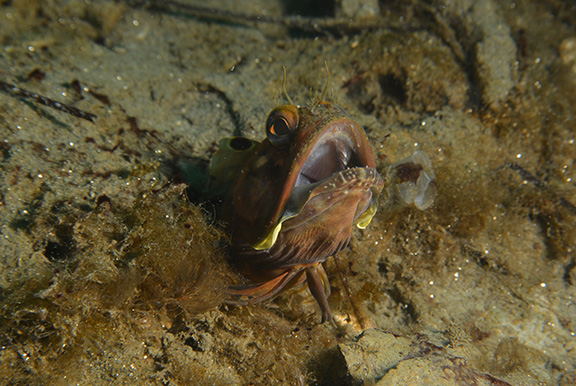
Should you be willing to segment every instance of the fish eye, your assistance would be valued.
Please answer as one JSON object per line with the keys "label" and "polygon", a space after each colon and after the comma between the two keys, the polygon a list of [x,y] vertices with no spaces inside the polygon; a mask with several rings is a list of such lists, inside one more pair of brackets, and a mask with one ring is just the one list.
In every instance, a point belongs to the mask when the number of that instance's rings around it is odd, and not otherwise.
{"label": "fish eye", "polygon": [[268,139],[274,146],[283,147],[289,144],[293,133],[298,125],[298,114],[296,106],[280,106],[271,112],[266,122],[266,131]]}

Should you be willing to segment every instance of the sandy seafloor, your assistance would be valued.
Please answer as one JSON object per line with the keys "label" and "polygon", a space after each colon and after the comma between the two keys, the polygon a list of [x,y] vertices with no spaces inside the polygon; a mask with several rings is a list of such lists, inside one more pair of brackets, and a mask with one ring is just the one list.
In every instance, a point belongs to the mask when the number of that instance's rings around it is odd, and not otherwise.
{"label": "sandy seafloor", "polygon": [[[0,0],[0,80],[97,114],[92,123],[1,91],[0,97],[0,383],[7,385],[137,384],[180,385],[259,384],[382,385],[576,385],[576,127],[576,7],[571,1],[508,0],[372,1],[301,2],[300,7],[279,1],[214,1],[204,5],[220,10],[282,18],[296,14],[324,19],[316,30],[306,17],[290,28],[280,23],[253,23],[232,17],[226,22],[179,8],[137,7],[123,2],[76,0]],[[411,208],[387,210],[385,189],[380,210],[367,230],[355,230],[350,246],[339,255],[339,270],[331,258],[325,264],[332,287],[330,302],[337,325],[319,324],[320,312],[307,290],[291,290],[267,304],[239,307],[224,304],[224,287],[240,280],[226,262],[226,237],[204,190],[207,164],[221,138],[238,134],[262,140],[264,122],[282,82],[282,66],[288,69],[286,88],[294,102],[305,105],[324,88],[327,62],[331,74],[328,95],[363,125],[377,155],[379,171],[421,149],[431,157],[439,190],[434,206],[424,212]],[[347,22],[326,29],[336,19]]]}

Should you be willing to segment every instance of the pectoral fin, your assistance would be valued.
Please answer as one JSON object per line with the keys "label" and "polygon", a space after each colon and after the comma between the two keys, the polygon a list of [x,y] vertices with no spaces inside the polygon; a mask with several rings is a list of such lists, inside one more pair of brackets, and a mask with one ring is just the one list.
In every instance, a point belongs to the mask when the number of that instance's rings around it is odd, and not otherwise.
{"label": "pectoral fin", "polygon": [[262,302],[270,299],[277,295],[288,283],[296,278],[297,281],[301,281],[298,275],[302,276],[302,271],[302,268],[292,269],[267,282],[250,285],[230,287],[227,292],[232,297],[226,303],[244,305]]}

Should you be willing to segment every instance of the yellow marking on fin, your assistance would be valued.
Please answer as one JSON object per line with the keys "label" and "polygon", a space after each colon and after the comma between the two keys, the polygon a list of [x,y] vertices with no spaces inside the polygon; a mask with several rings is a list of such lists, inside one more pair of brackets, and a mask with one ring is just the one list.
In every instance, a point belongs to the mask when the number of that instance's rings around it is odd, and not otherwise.
{"label": "yellow marking on fin", "polygon": [[259,250],[269,249],[276,241],[278,235],[282,227],[282,222],[279,222],[275,227],[268,235],[266,238],[259,243],[254,245],[253,246],[254,249]]}
{"label": "yellow marking on fin", "polygon": [[262,250],[267,249],[273,246],[277,239],[278,235],[282,228],[282,223],[287,220],[296,217],[299,213],[291,213],[287,214],[286,211],[281,218],[278,223],[270,233],[260,242],[252,246],[255,250]]}
{"label": "yellow marking on fin", "polygon": [[369,225],[377,210],[377,203],[372,202],[368,208],[364,213],[362,213],[358,219],[357,224],[358,228],[363,229],[364,229]]}

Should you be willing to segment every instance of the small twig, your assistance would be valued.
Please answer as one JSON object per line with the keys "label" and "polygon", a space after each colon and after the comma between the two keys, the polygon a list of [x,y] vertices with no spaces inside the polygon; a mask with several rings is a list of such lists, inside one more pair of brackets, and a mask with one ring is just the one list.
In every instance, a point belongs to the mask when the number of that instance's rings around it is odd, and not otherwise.
{"label": "small twig", "polygon": [[81,110],[77,108],[55,100],[18,87],[0,80],[0,90],[4,91],[15,96],[31,100],[46,106],[71,115],[91,122],[98,117],[91,113]]}

